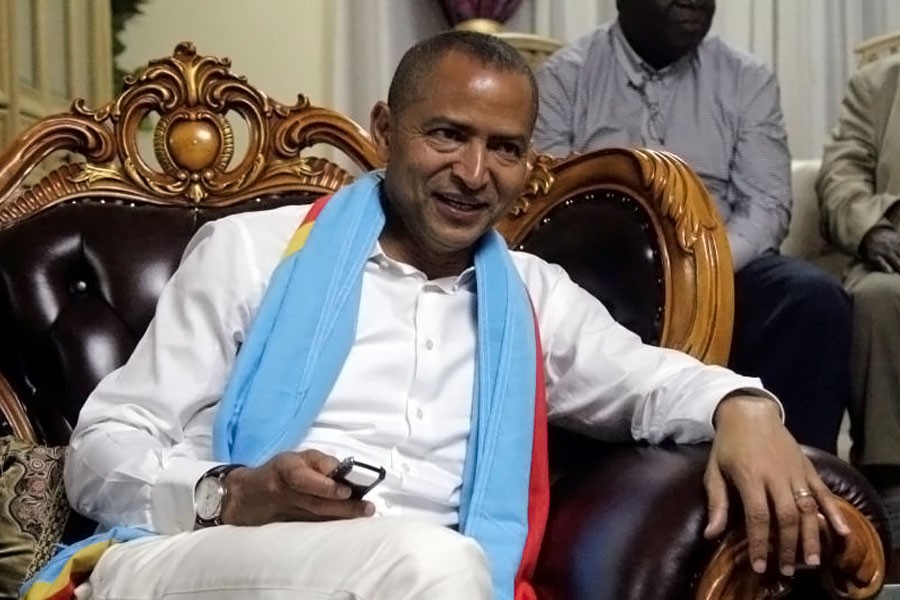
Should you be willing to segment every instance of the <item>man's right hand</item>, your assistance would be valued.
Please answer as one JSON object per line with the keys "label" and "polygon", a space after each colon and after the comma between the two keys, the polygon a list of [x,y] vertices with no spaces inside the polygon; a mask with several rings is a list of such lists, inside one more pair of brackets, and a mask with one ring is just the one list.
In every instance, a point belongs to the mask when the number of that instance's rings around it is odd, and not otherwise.
{"label": "man's right hand", "polygon": [[337,459],[314,450],[306,450],[299,452],[284,452],[275,456],[263,465],[255,468],[243,467],[231,471],[223,481],[227,491],[222,511],[222,523],[234,525],[262,525],[273,522],[292,521],[316,521],[362,517],[374,515],[374,507],[370,502],[350,499],[351,491],[347,486],[338,483],[327,476],[340,463]]}
{"label": "man's right hand", "polygon": [[889,273],[900,273],[900,234],[894,228],[887,226],[876,226],[865,235],[860,245],[860,255],[868,264],[871,269]]}

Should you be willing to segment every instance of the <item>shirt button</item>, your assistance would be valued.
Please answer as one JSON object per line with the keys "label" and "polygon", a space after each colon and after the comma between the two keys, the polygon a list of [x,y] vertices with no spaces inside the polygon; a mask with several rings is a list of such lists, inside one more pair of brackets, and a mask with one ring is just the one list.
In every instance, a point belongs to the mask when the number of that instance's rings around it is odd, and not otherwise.
{"label": "shirt button", "polygon": [[431,350],[434,348],[434,344],[432,340],[430,340],[430,339],[426,341],[425,346],[427,350]]}
{"label": "shirt button", "polygon": [[421,420],[422,419],[424,418],[424,412],[422,408],[418,408],[420,409],[417,409],[416,414],[417,418]]}
{"label": "shirt button", "polygon": [[392,506],[392,502],[388,500],[386,500],[385,499],[384,504],[386,508],[391,508]]}
{"label": "shirt button", "polygon": [[411,470],[410,469],[409,465],[404,463],[402,466],[402,470],[407,473]]}

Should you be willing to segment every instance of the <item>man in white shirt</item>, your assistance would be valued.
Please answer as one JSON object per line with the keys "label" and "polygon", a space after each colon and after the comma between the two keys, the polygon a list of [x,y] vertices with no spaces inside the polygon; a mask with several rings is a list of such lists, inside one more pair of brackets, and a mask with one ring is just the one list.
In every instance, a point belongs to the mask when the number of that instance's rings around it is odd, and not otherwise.
{"label": "man in white shirt", "polygon": [[[499,578],[485,546],[463,533],[468,458],[473,424],[481,370],[481,301],[480,257],[496,223],[522,191],[529,172],[528,150],[537,109],[536,85],[527,64],[505,43],[482,34],[451,32],[420,42],[402,58],[387,99],[373,107],[371,131],[387,169],[352,186],[375,185],[385,225],[365,256],[353,340],[321,408],[298,444],[251,466],[223,464],[214,457],[218,423],[235,365],[253,342],[278,264],[310,209],[298,206],[232,216],[204,226],[191,242],[179,268],[161,295],[155,318],[127,364],[104,379],[86,403],[73,436],[65,475],[72,505],[103,525],[135,527],[158,533],[114,546],[104,554],[82,592],[94,598],[148,597],[223,598],[512,598],[513,583]],[[752,564],[759,573],[765,569],[770,520],[778,520],[777,561],[783,573],[793,573],[798,544],[807,564],[819,564],[818,509],[839,533],[848,532],[831,495],[782,424],[779,406],[757,381],[668,350],[648,346],[616,323],[597,300],[573,283],[562,269],[529,255],[502,250],[533,304],[540,341],[549,419],[604,439],[695,442],[715,437],[706,479],[710,510],[706,535],[713,537],[724,531],[728,510],[727,481],[737,488],[746,511]],[[386,468],[387,478],[362,500],[327,475],[347,456]],[[291,420],[287,410],[267,419]]]}

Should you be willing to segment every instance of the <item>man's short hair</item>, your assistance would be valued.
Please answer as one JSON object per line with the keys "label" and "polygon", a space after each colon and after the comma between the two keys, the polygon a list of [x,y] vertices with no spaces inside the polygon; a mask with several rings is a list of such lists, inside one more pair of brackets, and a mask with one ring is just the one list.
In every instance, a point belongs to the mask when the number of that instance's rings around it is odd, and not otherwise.
{"label": "man's short hair", "polygon": [[412,100],[421,95],[421,89],[423,82],[439,61],[452,52],[459,52],[496,71],[520,73],[529,81],[532,97],[532,122],[536,119],[538,108],[538,88],[531,68],[518,51],[497,36],[477,32],[452,30],[428,38],[414,45],[403,56],[394,74],[388,93],[388,105],[393,113],[401,113]]}

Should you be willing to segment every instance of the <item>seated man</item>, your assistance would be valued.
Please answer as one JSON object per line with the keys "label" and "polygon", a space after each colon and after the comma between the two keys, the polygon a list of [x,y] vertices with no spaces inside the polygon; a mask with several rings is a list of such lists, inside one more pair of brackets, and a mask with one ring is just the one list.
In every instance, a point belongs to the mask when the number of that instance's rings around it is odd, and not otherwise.
{"label": "seated man", "polygon": [[540,109],[533,138],[537,151],[560,156],[612,146],[638,146],[668,150],[682,158],[697,172],[714,199],[728,232],[735,273],[735,326],[729,366],[739,373],[756,376],[783,401],[787,426],[799,442],[835,453],[840,425],[849,395],[850,302],[836,278],[808,264],[778,255],[778,249],[787,232],[791,209],[790,160],[774,76],[762,65],[728,46],[715,36],[707,36],[715,9],[715,0],[618,0],[619,18],[556,53],[539,69]]}
{"label": "seated man", "polygon": [[[104,379],[83,407],[66,466],[66,487],[74,507],[105,525],[133,528],[101,557],[83,591],[93,597],[272,598],[511,599],[527,592],[546,516],[547,478],[543,435],[546,418],[607,438],[690,443],[715,437],[706,479],[710,511],[706,534],[713,538],[725,529],[729,506],[728,482],[736,486],[747,514],[754,569],[765,570],[770,522],[777,520],[777,563],[785,574],[793,573],[798,546],[806,564],[820,563],[818,508],[841,534],[848,532],[832,496],[781,422],[779,406],[758,382],[676,352],[644,345],[559,268],[527,254],[511,252],[492,227],[523,191],[529,172],[529,142],[537,109],[537,87],[527,65],[512,47],[488,35],[453,31],[427,40],[405,53],[391,84],[387,102],[373,107],[371,130],[387,169],[370,174],[313,207],[294,206],[227,217],[201,228],[161,296],[155,318],[127,364]],[[361,499],[351,497],[351,489],[329,476],[340,460],[350,456],[387,470],[387,478]]]}
{"label": "seated man", "polygon": [[847,274],[845,283],[853,298],[853,343],[851,353],[851,407],[852,461],[864,471],[882,492],[894,523],[895,545],[900,546],[900,240],[898,202],[900,198],[900,55],[892,55],[861,69],[851,78],[836,128],[825,150],[817,185],[824,233],[833,244],[858,259]]}

